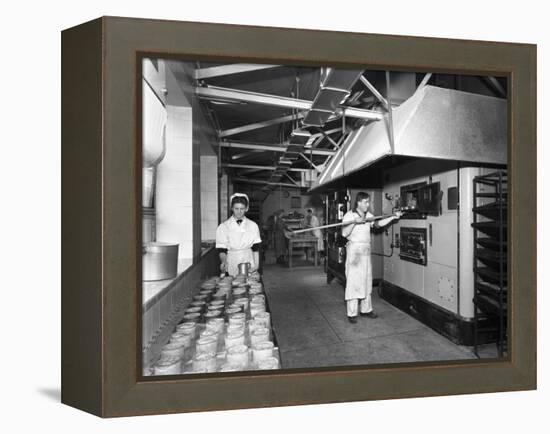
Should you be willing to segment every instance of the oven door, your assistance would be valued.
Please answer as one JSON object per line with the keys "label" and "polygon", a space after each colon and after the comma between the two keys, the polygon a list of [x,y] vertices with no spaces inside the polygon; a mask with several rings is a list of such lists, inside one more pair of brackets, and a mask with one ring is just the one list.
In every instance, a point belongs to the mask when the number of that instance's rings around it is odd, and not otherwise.
{"label": "oven door", "polygon": [[427,265],[426,230],[425,228],[400,227],[400,231],[400,251],[399,255],[400,259],[422,265]]}
{"label": "oven door", "polygon": [[429,184],[419,188],[417,198],[417,207],[418,211],[424,214],[433,215],[437,216],[441,214],[441,205],[442,193],[440,187],[440,182]]}

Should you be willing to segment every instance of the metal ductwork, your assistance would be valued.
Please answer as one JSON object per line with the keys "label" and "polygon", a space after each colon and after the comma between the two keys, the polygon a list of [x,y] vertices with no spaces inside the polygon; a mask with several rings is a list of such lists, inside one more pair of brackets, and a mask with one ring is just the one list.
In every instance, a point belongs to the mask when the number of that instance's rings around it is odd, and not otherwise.
{"label": "metal ductwork", "polygon": [[340,110],[340,106],[349,95],[351,89],[355,83],[361,76],[364,71],[360,70],[330,69],[328,74],[324,80],[312,104],[303,121],[303,126],[312,126],[321,127]]}
{"label": "metal ductwork", "polygon": [[304,152],[305,146],[311,136],[309,132],[301,130],[294,130],[291,134],[291,138],[284,155],[282,158],[292,161],[298,160],[300,153]]}
{"label": "metal ductwork", "polygon": [[[341,110],[340,106],[350,93],[350,90],[354,84],[361,76],[363,71],[335,69],[330,69],[303,120],[303,126],[313,126],[322,127],[328,120],[340,114]],[[311,133],[300,129],[297,129],[292,132],[290,140],[286,147],[285,154],[281,156],[275,169],[272,173],[268,183],[263,189],[267,191],[277,185],[281,185],[280,181],[287,173],[293,162],[297,160],[304,151],[307,144],[311,137]],[[302,186],[303,182],[299,182],[296,187]]]}
{"label": "metal ductwork", "polygon": [[388,115],[382,122],[373,122],[359,128],[349,135],[344,144],[328,165],[312,188],[312,190],[365,168],[385,158],[394,156],[417,157],[488,164],[507,164],[507,101],[504,99],[426,85],[421,88],[409,99],[393,110],[394,147],[392,151]]}
{"label": "metal ductwork", "polygon": [[[290,139],[286,146],[285,152],[279,159],[277,164],[270,177],[269,182],[263,189],[265,191],[271,190],[274,186],[279,185],[282,179],[287,173],[291,167],[294,161],[296,161],[304,150],[306,144],[312,135],[308,132],[303,130],[297,129],[292,132]],[[296,183],[296,187],[300,187],[300,185]]]}

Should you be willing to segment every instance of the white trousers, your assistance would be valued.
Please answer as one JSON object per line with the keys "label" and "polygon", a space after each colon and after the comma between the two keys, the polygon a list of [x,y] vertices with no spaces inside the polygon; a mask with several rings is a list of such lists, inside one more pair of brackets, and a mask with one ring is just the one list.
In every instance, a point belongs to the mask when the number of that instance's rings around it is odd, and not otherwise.
{"label": "white trousers", "polygon": [[358,303],[360,306],[360,313],[368,313],[373,311],[372,304],[371,294],[370,293],[363,299],[356,299],[358,298],[346,300],[347,312],[347,317],[354,317],[358,315]]}

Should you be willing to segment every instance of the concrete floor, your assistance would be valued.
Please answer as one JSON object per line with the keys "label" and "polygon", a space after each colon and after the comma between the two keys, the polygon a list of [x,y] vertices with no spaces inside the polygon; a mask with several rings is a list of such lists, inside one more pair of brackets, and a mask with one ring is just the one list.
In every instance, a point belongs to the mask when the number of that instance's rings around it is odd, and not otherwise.
{"label": "concrete floor", "polygon": [[[456,345],[441,335],[379,298],[374,287],[373,294],[373,306],[380,318],[374,319],[359,316],[356,324],[349,323],[347,319],[342,285],[335,280],[328,286],[322,266],[316,267],[306,265],[305,261],[297,259],[295,268],[290,270],[285,266],[275,264],[268,259],[264,266],[263,277],[272,317],[272,323],[280,350],[282,368],[303,368],[335,366],[474,359],[472,348]],[[492,345],[482,349],[484,357],[497,357]]]}

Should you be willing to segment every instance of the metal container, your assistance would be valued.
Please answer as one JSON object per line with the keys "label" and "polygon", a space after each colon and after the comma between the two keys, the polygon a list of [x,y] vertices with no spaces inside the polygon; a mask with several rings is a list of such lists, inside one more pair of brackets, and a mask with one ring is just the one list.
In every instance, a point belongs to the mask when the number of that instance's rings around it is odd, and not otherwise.
{"label": "metal container", "polygon": [[265,370],[278,369],[280,368],[279,361],[276,357],[268,357],[266,358],[258,361],[258,369],[261,370]]}
{"label": "metal container", "polygon": [[252,353],[254,362],[258,363],[260,361],[269,358],[273,357],[274,346],[273,342],[269,341],[264,341],[256,344],[252,347]]}
{"label": "metal container", "polygon": [[233,364],[241,366],[244,370],[248,366],[249,358],[249,350],[247,346],[243,344],[235,345],[228,348],[226,354],[226,358],[227,362]]}
{"label": "metal container", "polygon": [[158,361],[154,367],[154,375],[176,375],[181,374],[182,370],[182,366],[181,357],[167,357]]}
{"label": "metal container", "polygon": [[251,265],[249,262],[245,262],[247,263],[242,263],[238,264],[238,274],[247,276],[249,273],[249,272]]}
{"label": "metal container", "polygon": [[144,281],[154,281],[174,278],[177,274],[178,250],[178,244],[174,244],[158,242],[143,243],[142,270],[142,276]]}

